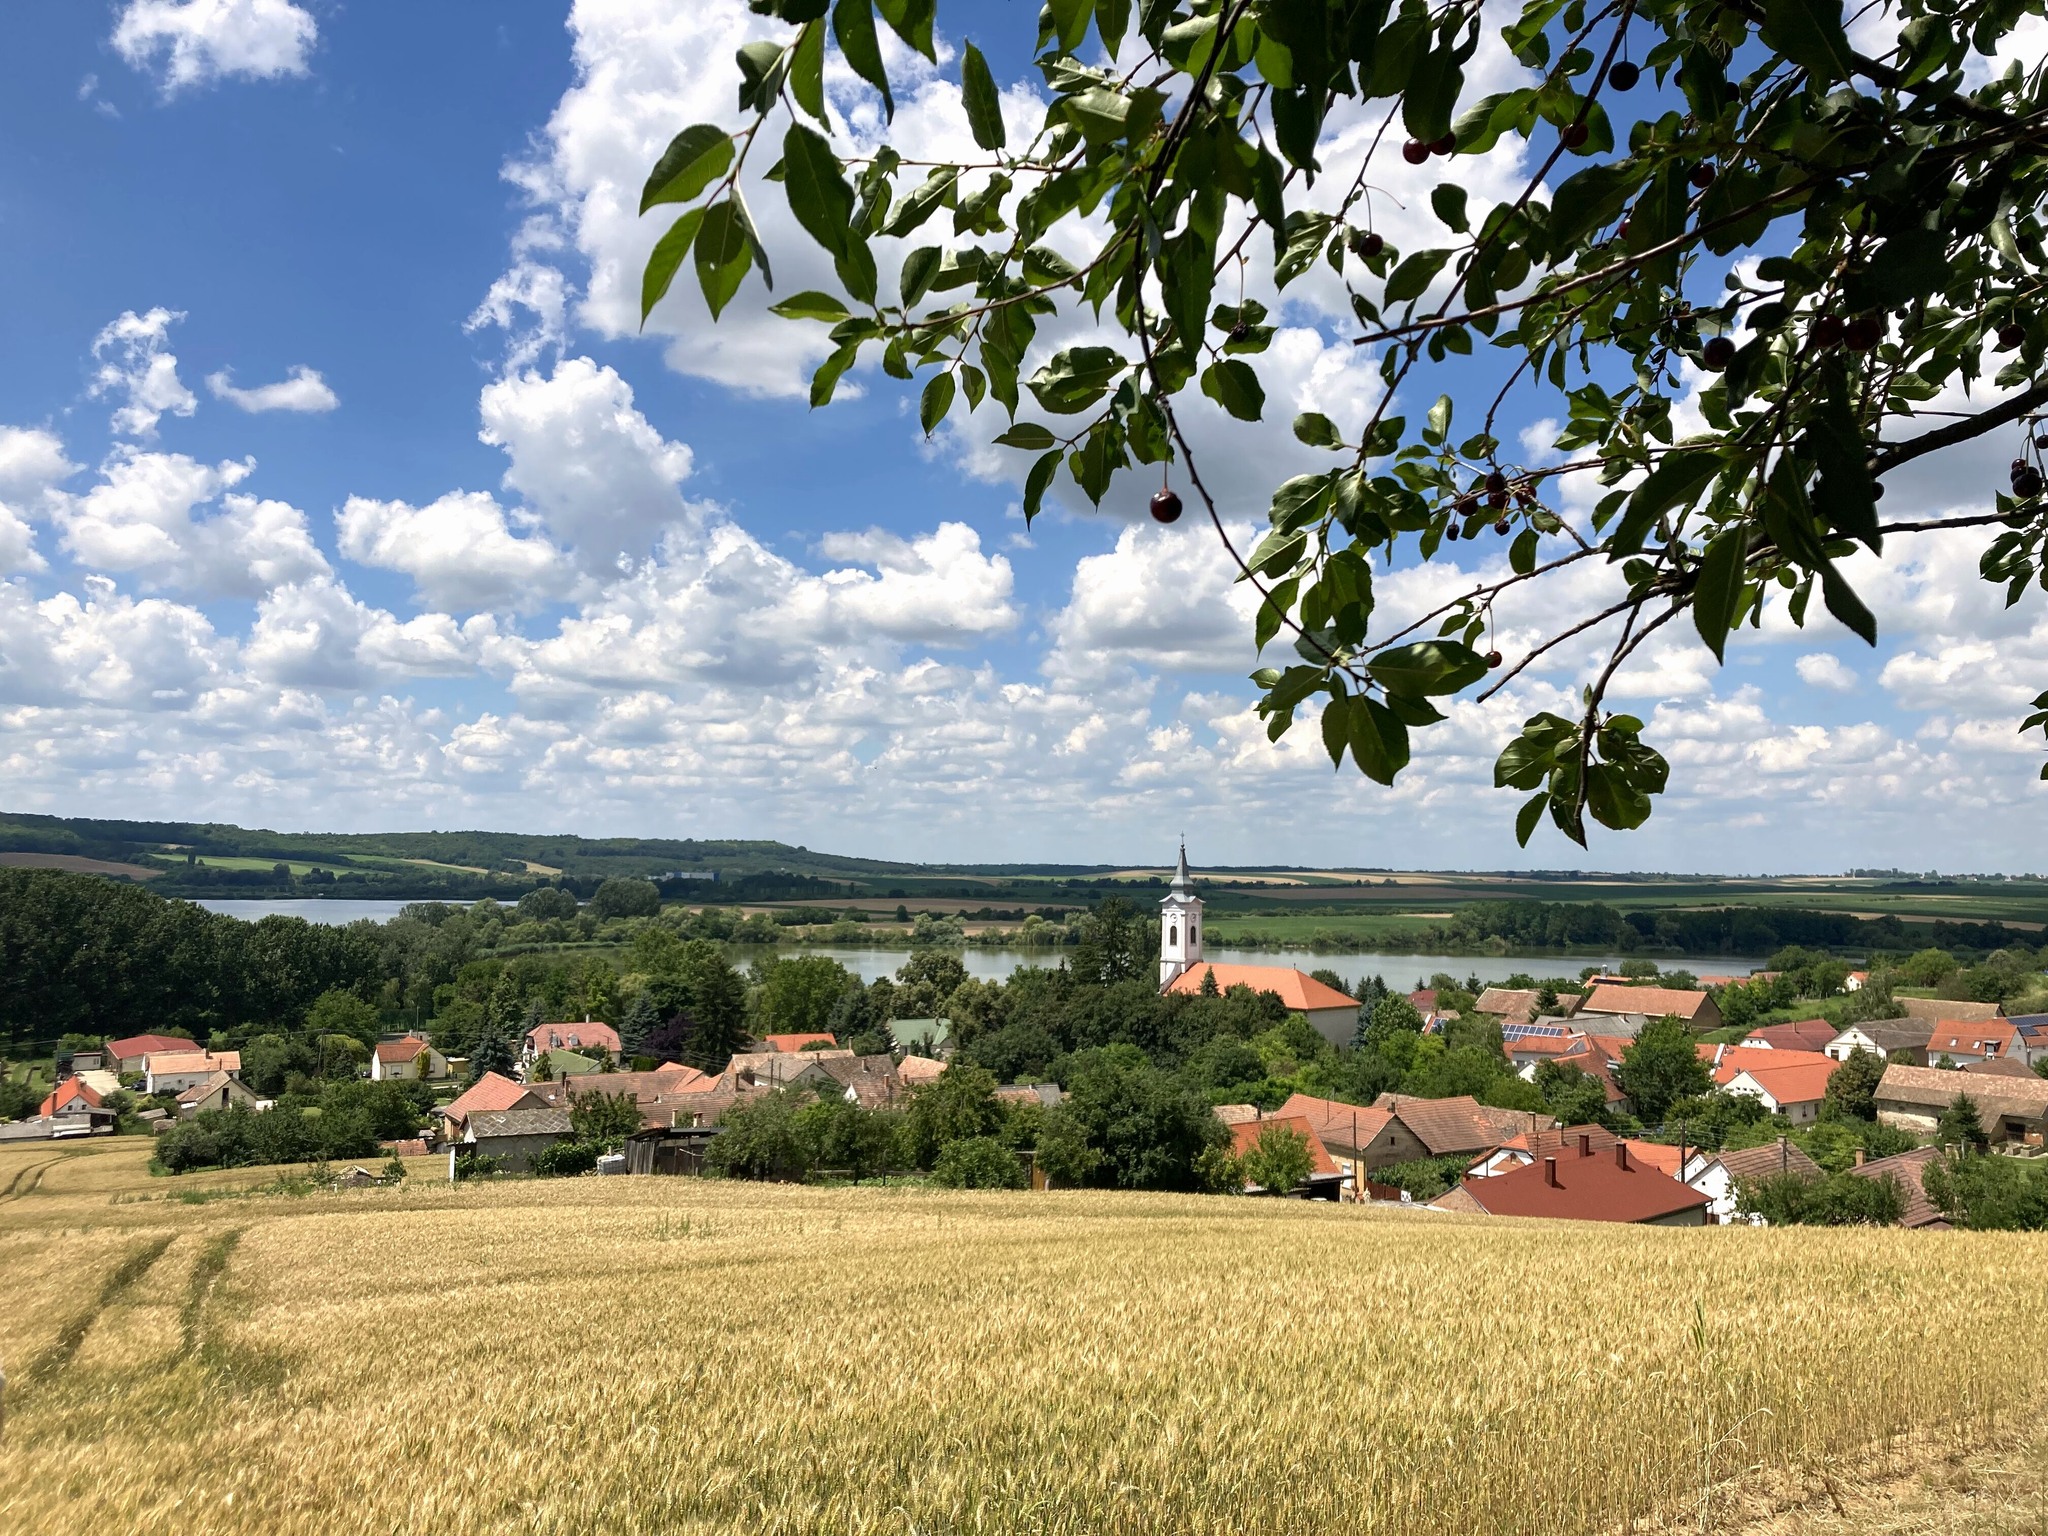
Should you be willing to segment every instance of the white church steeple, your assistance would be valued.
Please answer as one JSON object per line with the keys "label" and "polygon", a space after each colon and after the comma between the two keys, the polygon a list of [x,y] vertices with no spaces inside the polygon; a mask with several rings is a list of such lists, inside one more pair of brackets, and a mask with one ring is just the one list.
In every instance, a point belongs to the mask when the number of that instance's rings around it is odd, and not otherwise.
{"label": "white church steeple", "polygon": [[1201,935],[1203,903],[1198,897],[1189,871],[1183,842],[1181,846],[1178,866],[1168,894],[1161,901],[1161,936],[1160,987],[1164,989],[1202,958]]}

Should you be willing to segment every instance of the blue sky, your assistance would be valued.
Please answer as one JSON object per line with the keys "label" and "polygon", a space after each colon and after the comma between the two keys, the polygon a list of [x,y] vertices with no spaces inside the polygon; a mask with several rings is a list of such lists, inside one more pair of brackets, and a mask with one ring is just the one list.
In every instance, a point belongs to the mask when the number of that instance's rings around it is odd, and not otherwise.
{"label": "blue sky", "polygon": [[[1415,867],[1598,867],[1771,872],[1869,866],[2030,869],[2043,862],[2010,829],[2034,808],[2036,758],[2012,727],[2048,671],[2036,604],[2006,615],[1974,575],[1976,547],[1898,550],[1858,572],[1887,630],[1875,655],[1830,626],[1797,633],[1777,614],[1721,668],[1680,634],[1630,669],[1622,693],[1674,762],[1674,788],[1644,833],[1578,851],[1547,831],[1523,854],[1510,835],[1514,796],[1490,788],[1490,760],[1524,715],[1565,701],[1594,652],[1562,652],[1491,706],[1463,705],[1395,791],[1330,773],[1311,724],[1274,749],[1249,711],[1250,626],[1221,549],[1194,517],[1163,531],[1141,517],[1148,476],[1117,487],[1103,513],[1061,507],[1024,533],[1013,464],[983,416],[923,443],[900,387],[870,370],[823,413],[801,398],[819,331],[771,318],[753,281],[718,326],[684,293],[636,335],[637,268],[661,225],[632,217],[640,177],[667,136],[690,121],[731,117],[733,46],[770,29],[735,0],[345,6],[312,0],[16,0],[0,64],[0,742],[8,808],[329,828],[489,826],[671,835],[758,835],[884,857],[1157,861],[1184,829],[1198,858]],[[1339,289],[1294,288],[1269,370],[1270,421],[1247,427],[1189,407],[1235,522],[1306,460],[1286,424],[1306,404],[1355,421],[1371,396],[1371,358],[1350,347]],[[1019,125],[1033,118],[1025,5],[942,6],[949,44],[971,34],[992,57]],[[1992,444],[1894,485],[1886,511],[1977,505],[2010,448]],[[939,71],[911,67],[897,134],[939,150],[965,141],[949,49]],[[765,187],[754,196],[788,289],[826,285],[827,270]],[[1398,163],[1381,173],[1397,245],[1425,239],[1426,182]],[[1601,589],[1598,573],[1503,616],[1502,649],[1535,641],[1549,617]],[[1438,568],[1389,574],[1381,612],[1418,611],[1472,575]],[[1520,145],[1460,165],[1481,201],[1519,185]],[[831,94],[855,137],[872,131],[872,102],[837,68]],[[1549,444],[1535,401],[1517,422],[1537,463]],[[1356,125],[1335,121],[1329,157],[1356,152]]]}

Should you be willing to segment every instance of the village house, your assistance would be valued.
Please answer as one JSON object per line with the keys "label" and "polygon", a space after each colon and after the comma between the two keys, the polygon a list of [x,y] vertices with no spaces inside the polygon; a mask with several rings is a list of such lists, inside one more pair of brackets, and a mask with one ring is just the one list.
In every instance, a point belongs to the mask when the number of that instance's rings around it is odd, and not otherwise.
{"label": "village house", "polygon": [[238,1075],[240,1068],[240,1055],[238,1051],[213,1052],[188,1050],[154,1051],[143,1058],[144,1092],[152,1095],[162,1092],[178,1093],[205,1081],[218,1071]]}
{"label": "village house", "polygon": [[1792,1125],[1807,1125],[1818,1119],[1828,1081],[1841,1064],[1819,1052],[1744,1049],[1737,1046],[1723,1054],[1714,1074],[1716,1083],[1727,1093],[1747,1095],[1759,1099],[1772,1114],[1782,1114]]}
{"label": "village house", "polygon": [[487,1072],[455,1099],[445,1105],[438,1106],[435,1112],[442,1121],[442,1139],[452,1141],[461,1139],[470,1115],[479,1112],[548,1107],[536,1091],[541,1085],[523,1084],[495,1072]]}
{"label": "village house", "polygon": [[1594,1149],[1589,1135],[1580,1136],[1575,1150],[1548,1154],[1528,1164],[1486,1178],[1466,1181],[1431,1203],[1437,1209],[1500,1216],[1531,1216],[1669,1226],[1706,1226],[1709,1198],[1632,1155],[1628,1144],[1617,1142],[1604,1151]]}
{"label": "village house", "polygon": [[1547,1059],[1576,1068],[1601,1082],[1606,1108],[1618,1113],[1631,1113],[1630,1101],[1615,1077],[1623,1052],[1632,1042],[1632,1037],[1575,1031],[1559,1041],[1552,1042],[1540,1037],[1523,1037],[1507,1046],[1509,1058],[1517,1067],[1517,1076],[1534,1083],[1538,1066]]}
{"label": "village house", "polygon": [[2048,1014],[2014,1016],[2012,1020],[2016,1030],[2015,1053],[2017,1058],[2030,1067],[2043,1060],[2048,1060]]}
{"label": "village house", "polygon": [[1825,1020],[1815,1019],[1763,1026],[1752,1030],[1736,1042],[1738,1046],[1824,1054],[1839,1032]]}
{"label": "village house", "polygon": [[1379,1096],[1372,1107],[1392,1114],[1422,1146],[1427,1157],[1477,1155],[1492,1150],[1529,1129],[1533,1118],[1539,1130],[1556,1124],[1548,1115],[1532,1116],[1530,1112],[1482,1105],[1469,1095],[1431,1099],[1387,1093]]}
{"label": "village house", "polygon": [[1924,1136],[1935,1132],[1941,1113],[1961,1094],[1975,1103],[1982,1126],[1990,1142],[2040,1146],[2048,1142],[2048,1079],[1992,1077],[1939,1069],[1888,1064],[1874,1096],[1878,1120]]}
{"label": "village house", "polygon": [[2018,1033],[2013,1021],[2000,1018],[1980,1021],[1940,1020],[1932,1027],[1927,1045],[1930,1063],[1939,1064],[1946,1058],[1958,1066],[1972,1060],[1981,1061],[2005,1058],[2019,1059]]}
{"label": "village house", "polygon": [[1739,1182],[1789,1174],[1806,1179],[1820,1179],[1823,1171],[1805,1152],[1781,1135],[1773,1142],[1760,1146],[1716,1153],[1697,1153],[1689,1158],[1684,1183],[1709,1197],[1709,1215],[1711,1224],[1728,1224],[1745,1219],[1759,1225],[1755,1218],[1744,1218],[1738,1214]]}
{"label": "village house", "polygon": [[480,1110],[468,1114],[459,1141],[462,1146],[492,1159],[500,1171],[517,1173],[529,1171],[532,1158],[546,1148],[568,1139],[573,1135],[569,1110],[543,1107],[500,1110]]}
{"label": "village house", "polygon": [[1340,1047],[1350,1045],[1359,1027],[1358,1001],[1292,967],[1217,965],[1202,960],[1203,903],[1195,891],[1183,844],[1173,881],[1160,903],[1161,943],[1159,982],[1160,992],[1198,996],[1209,982],[1221,993],[1241,985],[1256,993],[1274,993],[1290,1011],[1301,1013],[1323,1038]]}
{"label": "village house", "polygon": [[153,1052],[191,1052],[199,1050],[198,1042],[182,1036],[150,1033],[109,1041],[102,1049],[103,1064],[119,1075],[138,1074],[143,1071],[145,1058]]}
{"label": "village house", "polygon": [[1943,1155],[1941,1149],[1930,1144],[1882,1159],[1866,1161],[1859,1149],[1856,1155],[1856,1164],[1850,1171],[1860,1177],[1896,1180],[1905,1200],[1899,1223],[1903,1228],[1925,1230],[1948,1230],[1952,1225],[1927,1196],[1923,1184],[1923,1174],[1930,1162]]}
{"label": "village house", "polygon": [[2004,1017],[2002,1006],[1996,1003],[1981,1003],[1951,1000],[1904,997],[1896,999],[1896,1004],[1909,1017],[1932,1025],[1944,1022],[1984,1022]]}
{"label": "village house", "polygon": [[1883,1060],[1894,1061],[1907,1065],[1926,1065],[1931,1026],[1919,1020],[1902,1018],[1894,1020],[1866,1022],[1845,1027],[1823,1049],[1823,1053],[1839,1061],[1846,1060],[1855,1050],[1860,1049]]}
{"label": "village house", "polygon": [[694,1068],[671,1063],[649,1072],[589,1073],[561,1079],[525,1083],[528,1094],[540,1107],[572,1109],[576,1097],[587,1094],[632,1095],[640,1112],[643,1126],[651,1128],[673,1126],[678,1109],[696,1109],[701,1095],[711,1090],[718,1080]]}
{"label": "village house", "polygon": [[546,1023],[536,1025],[526,1033],[524,1055],[529,1061],[546,1051],[565,1050],[587,1054],[603,1050],[615,1061],[623,1054],[620,1037],[611,1025],[598,1021],[586,1020],[582,1022]]}
{"label": "village house", "polygon": [[890,1033],[897,1047],[903,1051],[933,1058],[949,1057],[952,1051],[951,1034],[952,1021],[948,1018],[895,1019],[889,1023]]}
{"label": "village house", "polygon": [[[1481,992],[1475,1001],[1473,1011],[1496,1018],[1503,1026],[1532,1023],[1542,1014],[1540,990],[1534,989],[1515,989],[1489,986]],[[1555,1015],[1568,1018],[1580,1011],[1582,997],[1573,993],[1559,993],[1556,999]]]}
{"label": "village house", "polygon": [[1610,985],[1594,986],[1579,1010],[1579,1016],[1598,1015],[1639,1015],[1649,1018],[1676,1016],[1697,1031],[1705,1032],[1720,1028],[1723,1021],[1717,1004],[1707,991],[1646,986]]}
{"label": "village house", "polygon": [[[1429,1155],[1412,1131],[1387,1111],[1294,1093],[1270,1118],[1299,1119],[1312,1129],[1344,1178],[1345,1199],[1362,1200],[1373,1171]],[[1250,1105],[1251,1114],[1223,1117],[1235,1136],[1239,1127],[1267,1118]]]}
{"label": "village house", "polygon": [[947,1066],[945,1062],[929,1057],[909,1053],[898,1063],[897,1070],[900,1079],[907,1089],[935,1079],[943,1074]]}
{"label": "village house", "polygon": [[1465,1171],[1464,1178],[1487,1178],[1525,1166],[1544,1156],[1575,1152],[1580,1138],[1587,1138],[1594,1153],[1606,1151],[1622,1138],[1603,1127],[1584,1124],[1570,1127],[1556,1127],[1521,1132],[1505,1141],[1501,1146],[1477,1157]]}
{"label": "village house", "polygon": [[451,1075],[447,1059],[424,1038],[415,1034],[409,1034],[394,1041],[380,1041],[372,1050],[368,1075],[372,1081],[397,1080],[444,1081]]}
{"label": "village house", "polygon": [[204,1080],[181,1091],[177,1097],[177,1112],[181,1117],[194,1115],[206,1110],[225,1110],[233,1103],[254,1109],[261,1101],[258,1095],[233,1074],[223,1070],[215,1072]]}

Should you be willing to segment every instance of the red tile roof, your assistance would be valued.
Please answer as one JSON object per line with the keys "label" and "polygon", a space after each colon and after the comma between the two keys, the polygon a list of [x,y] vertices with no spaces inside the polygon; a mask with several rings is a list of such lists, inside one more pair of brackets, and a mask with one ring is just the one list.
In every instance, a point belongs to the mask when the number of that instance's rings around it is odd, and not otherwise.
{"label": "red tile roof", "polygon": [[487,1072],[455,1099],[440,1109],[444,1116],[459,1121],[471,1113],[504,1111],[520,1105],[531,1098],[533,1103],[538,1104],[540,1099],[531,1095],[525,1085],[495,1072]]}
{"label": "red tile roof", "polygon": [[837,1046],[836,1038],[831,1033],[802,1033],[769,1034],[760,1038],[770,1051],[791,1053],[803,1051],[807,1046],[820,1045],[830,1049]]}
{"label": "red tile roof", "polygon": [[1593,988],[1581,1011],[1585,1013],[1624,1014],[1641,1014],[1653,1018],[1671,1015],[1690,1022],[1712,1002],[1706,991],[1651,987],[1600,985]]}
{"label": "red tile roof", "polygon": [[616,1057],[621,1054],[621,1041],[615,1029],[601,1021],[540,1024],[528,1031],[526,1037],[534,1053],[556,1049],[588,1051],[602,1047]]}
{"label": "red tile roof", "polygon": [[1357,1007],[1356,1000],[1294,968],[1198,962],[1175,978],[1165,991],[1188,996],[1201,993],[1204,977],[1213,973],[1218,990],[1224,992],[1243,984],[1256,993],[1274,993],[1289,1010],[1305,1011]]}
{"label": "red tile roof", "polygon": [[1272,1118],[1298,1118],[1307,1122],[1324,1142],[1356,1151],[1370,1145],[1393,1117],[1385,1110],[1348,1103],[1317,1098],[1296,1092],[1291,1095]]}
{"label": "red tile roof", "polygon": [[[1527,1132],[1531,1117],[1528,1112],[1483,1106],[1469,1095],[1438,1099],[1382,1094],[1373,1107],[1386,1110],[1402,1121],[1433,1157],[1494,1150],[1510,1138]],[[1539,1123],[1555,1124],[1551,1116],[1538,1116]]]}
{"label": "red tile roof", "polygon": [[1484,1211],[1501,1216],[1531,1216],[1631,1223],[1641,1223],[1708,1206],[1710,1198],[1630,1155],[1624,1168],[1621,1161],[1628,1148],[1621,1146],[1583,1156],[1574,1152],[1550,1156],[1493,1177],[1468,1181],[1458,1188]]}
{"label": "red tile roof", "polygon": [[144,1056],[152,1052],[193,1051],[198,1049],[197,1042],[185,1037],[151,1033],[110,1041],[104,1048],[107,1057],[116,1060],[126,1060]]}
{"label": "red tile roof", "polygon": [[1842,1064],[1823,1054],[1798,1051],[1736,1048],[1726,1052],[1714,1074],[1716,1083],[1724,1087],[1733,1083],[1739,1075],[1746,1075],[1779,1104],[1817,1103],[1824,1097],[1828,1080]]}
{"label": "red tile roof", "polygon": [[48,1117],[74,1101],[82,1101],[91,1108],[103,1108],[101,1096],[75,1076],[63,1080],[42,1102],[38,1110],[39,1115]]}
{"label": "red tile roof", "polygon": [[397,1041],[379,1042],[374,1049],[375,1058],[383,1064],[398,1064],[411,1061],[427,1049],[427,1042],[418,1036],[409,1036]]}
{"label": "red tile roof", "polygon": [[1931,1058],[1944,1054],[1958,1056],[1966,1054],[1981,1057],[2002,1055],[2010,1050],[2016,1027],[2006,1019],[1975,1021],[1944,1019],[1937,1022],[1931,1033],[1928,1048]]}
{"label": "red tile roof", "polygon": [[1891,1177],[1898,1181],[1905,1199],[1899,1225],[1907,1228],[1950,1227],[1947,1219],[1925,1194],[1922,1178],[1927,1164],[1942,1153],[1935,1146],[1923,1146],[1892,1156],[1867,1162],[1851,1169],[1855,1175],[1875,1179]]}
{"label": "red tile roof", "polygon": [[1840,1032],[1825,1020],[1816,1019],[1771,1025],[1754,1029],[1743,1037],[1742,1044],[1758,1043],[1762,1047],[1820,1053]]}

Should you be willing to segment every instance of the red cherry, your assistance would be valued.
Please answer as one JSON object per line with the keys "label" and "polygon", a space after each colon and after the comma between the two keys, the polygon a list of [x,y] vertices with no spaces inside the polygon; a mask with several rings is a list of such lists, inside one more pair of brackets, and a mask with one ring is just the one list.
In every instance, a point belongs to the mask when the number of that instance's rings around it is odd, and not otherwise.
{"label": "red cherry", "polygon": [[1183,508],[1181,498],[1169,489],[1161,489],[1150,498],[1149,508],[1151,516],[1161,524],[1171,524],[1181,516]]}
{"label": "red cherry", "polygon": [[1729,337],[1717,336],[1707,341],[1702,350],[1702,362],[1707,369],[1718,372],[1726,369],[1732,361],[1736,351],[1735,343]]}
{"label": "red cherry", "polygon": [[1420,165],[1430,157],[1430,149],[1426,142],[1412,138],[1403,143],[1402,153],[1404,160],[1411,165]]}
{"label": "red cherry", "polygon": [[1852,350],[1867,351],[1879,344],[1885,333],[1885,326],[1877,315],[1863,314],[1849,321],[1845,329],[1845,342]]}
{"label": "red cherry", "polygon": [[1819,347],[1832,347],[1840,344],[1845,334],[1845,324],[1837,315],[1823,314],[1813,322],[1811,333],[1813,344]]}
{"label": "red cherry", "polygon": [[1702,162],[1694,167],[1687,179],[1695,189],[1704,190],[1712,185],[1717,174],[1711,164]]}
{"label": "red cherry", "polygon": [[1458,524],[1454,521],[1447,523],[1444,536],[1447,541],[1457,541],[1460,536]]}
{"label": "red cherry", "polygon": [[1487,653],[1484,659],[1489,670],[1496,669],[1501,666],[1503,659],[1502,655],[1497,649]]}
{"label": "red cherry", "polygon": [[2018,350],[2025,343],[2026,335],[2025,328],[2016,322],[2011,322],[2000,328],[1997,334],[1997,343],[2002,350]]}
{"label": "red cherry", "polygon": [[1575,150],[1583,146],[1589,141],[1590,132],[1584,122],[1573,122],[1562,130],[1560,137],[1565,148]]}
{"label": "red cherry", "polygon": [[1441,138],[1430,143],[1428,147],[1433,155],[1448,156],[1455,151],[1457,140],[1454,132],[1445,135]]}
{"label": "red cherry", "polygon": [[1625,92],[1631,90],[1638,82],[1641,74],[1639,67],[1629,61],[1623,60],[1613,65],[1609,71],[1608,82],[1617,90]]}

